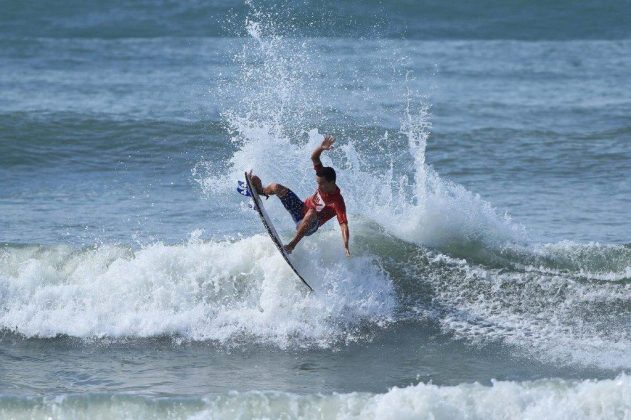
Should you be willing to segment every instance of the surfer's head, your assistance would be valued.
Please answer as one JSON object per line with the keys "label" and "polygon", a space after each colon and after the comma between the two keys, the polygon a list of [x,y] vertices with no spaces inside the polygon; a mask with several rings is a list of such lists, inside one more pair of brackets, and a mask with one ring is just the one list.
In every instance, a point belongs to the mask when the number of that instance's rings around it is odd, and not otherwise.
{"label": "surfer's head", "polygon": [[335,170],[331,167],[321,167],[316,173],[316,180],[320,189],[325,192],[334,192],[336,187],[336,175]]}

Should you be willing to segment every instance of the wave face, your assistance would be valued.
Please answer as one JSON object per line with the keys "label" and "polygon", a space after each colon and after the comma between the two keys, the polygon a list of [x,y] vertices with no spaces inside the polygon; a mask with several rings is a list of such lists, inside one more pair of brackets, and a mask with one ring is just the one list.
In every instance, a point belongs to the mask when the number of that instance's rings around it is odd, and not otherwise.
{"label": "wave face", "polygon": [[31,2],[12,2],[6,6],[0,19],[0,35],[17,37],[90,38],[126,38],[174,36],[213,37],[245,35],[245,31],[236,24],[249,15],[252,7],[265,9],[284,21],[286,34],[315,37],[362,37],[379,35],[393,38],[424,39],[519,39],[527,40],[610,39],[628,38],[631,33],[627,21],[631,8],[628,2],[611,0],[605,1],[592,0],[577,2],[566,0],[552,3],[538,0],[517,3],[487,0],[452,2],[448,4],[439,0],[425,0],[416,2],[348,1],[343,3],[332,1],[309,3],[262,1],[243,2],[235,0],[208,1],[190,0],[176,2],[159,0],[110,1],[105,3],[97,1],[58,0],[34,7]]}
{"label": "wave face", "polygon": [[79,419],[88,418],[140,418],[173,419],[238,418],[369,419],[433,418],[440,419],[576,419],[627,418],[631,413],[631,405],[627,396],[631,390],[631,380],[623,375],[612,380],[586,381],[545,380],[530,382],[495,381],[491,386],[483,386],[477,383],[443,387],[430,384],[421,384],[404,388],[394,388],[383,394],[356,393],[327,395],[315,394],[305,396],[280,392],[239,392],[193,399],[155,398],[126,395],[67,395],[53,399],[0,397],[0,415],[4,418],[20,418],[26,416],[30,418],[70,417]]}

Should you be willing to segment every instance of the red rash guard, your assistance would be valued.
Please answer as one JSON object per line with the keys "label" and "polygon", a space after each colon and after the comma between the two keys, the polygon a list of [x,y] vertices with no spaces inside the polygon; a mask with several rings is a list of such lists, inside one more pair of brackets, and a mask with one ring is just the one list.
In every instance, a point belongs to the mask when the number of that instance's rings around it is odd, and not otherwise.
{"label": "red rash guard", "polygon": [[[308,209],[312,209],[316,210],[318,219],[318,226],[321,226],[330,219],[336,216],[339,224],[347,223],[346,209],[344,200],[337,186],[335,191],[331,193],[325,193],[318,188],[314,194],[305,200],[305,215]],[[314,164],[314,169],[317,171],[322,168],[322,164]]]}

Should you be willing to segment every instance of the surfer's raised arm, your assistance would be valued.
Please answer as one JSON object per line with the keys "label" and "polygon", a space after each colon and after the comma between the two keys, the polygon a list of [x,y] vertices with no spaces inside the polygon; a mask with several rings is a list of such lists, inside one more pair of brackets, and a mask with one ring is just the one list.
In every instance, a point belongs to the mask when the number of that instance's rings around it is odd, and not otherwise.
{"label": "surfer's raised arm", "polygon": [[312,153],[311,158],[313,162],[314,166],[317,165],[323,166],[321,162],[320,157],[323,151],[333,149],[333,144],[336,140],[330,135],[326,135],[320,146],[317,147]]}

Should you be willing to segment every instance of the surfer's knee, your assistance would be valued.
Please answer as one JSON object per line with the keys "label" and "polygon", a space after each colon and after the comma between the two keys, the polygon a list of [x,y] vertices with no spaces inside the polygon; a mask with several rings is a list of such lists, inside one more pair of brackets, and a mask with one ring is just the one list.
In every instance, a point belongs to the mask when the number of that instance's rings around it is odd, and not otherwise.
{"label": "surfer's knee", "polygon": [[317,213],[316,210],[312,209],[309,209],[306,213],[304,217],[304,220],[308,222],[310,222],[315,218],[317,217]]}

